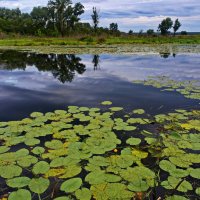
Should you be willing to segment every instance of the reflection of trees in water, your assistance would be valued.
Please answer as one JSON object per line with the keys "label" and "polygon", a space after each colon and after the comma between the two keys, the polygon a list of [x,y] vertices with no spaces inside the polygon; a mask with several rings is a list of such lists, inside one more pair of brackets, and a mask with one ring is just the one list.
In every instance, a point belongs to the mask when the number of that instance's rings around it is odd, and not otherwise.
{"label": "reflection of trees in water", "polygon": [[165,59],[170,57],[172,55],[175,59],[176,55],[177,54],[173,53],[171,54],[170,52],[164,53],[161,52],[159,53],[162,58],[166,58]]}
{"label": "reflection of trees in water", "polygon": [[3,69],[12,70],[16,69],[20,69],[25,70],[27,66],[27,65],[32,66],[34,65],[38,70],[38,71],[51,72],[55,78],[56,78],[63,83],[67,82],[71,82],[74,79],[75,73],[82,74],[86,71],[86,66],[82,63],[81,62],[81,58],[74,55],[70,55],[46,54],[39,54],[23,52],[9,51],[7,51],[0,54],[0,66],[3,66]]}
{"label": "reflection of trees in water", "polygon": [[94,65],[94,71],[98,70],[99,68],[100,70],[100,65],[99,64],[100,60],[100,56],[98,55],[94,55],[93,58],[92,62]]}

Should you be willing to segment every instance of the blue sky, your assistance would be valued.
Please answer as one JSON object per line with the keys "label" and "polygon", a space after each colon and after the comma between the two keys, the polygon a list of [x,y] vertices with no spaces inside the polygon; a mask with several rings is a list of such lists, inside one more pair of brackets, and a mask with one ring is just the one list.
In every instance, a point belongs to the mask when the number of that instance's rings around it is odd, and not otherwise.
{"label": "blue sky", "polygon": [[[93,6],[97,7],[100,11],[100,16],[101,26],[108,27],[111,22],[118,22],[120,30],[127,31],[131,29],[134,31],[145,30],[152,28],[156,30],[158,25],[162,19],[169,16],[173,19],[179,18],[182,23],[181,30],[192,31],[196,31],[200,32],[200,0],[79,0],[85,7],[85,13],[82,17],[82,21],[91,23],[91,14]],[[32,0],[34,1],[26,0],[0,0],[0,7],[5,7],[14,8],[18,7],[25,12],[30,12],[33,6],[45,6],[49,0]],[[75,2],[79,2],[76,0],[72,1]]]}

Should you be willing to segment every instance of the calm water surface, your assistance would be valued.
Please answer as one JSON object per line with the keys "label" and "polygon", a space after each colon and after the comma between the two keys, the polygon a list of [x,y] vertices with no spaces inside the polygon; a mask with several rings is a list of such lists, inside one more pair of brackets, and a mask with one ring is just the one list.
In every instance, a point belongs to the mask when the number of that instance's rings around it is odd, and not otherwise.
{"label": "calm water surface", "polygon": [[200,80],[200,57],[198,54],[178,55],[82,55],[60,55],[50,54],[52,55],[28,53],[12,51],[0,52],[0,121],[17,120],[26,117],[32,112],[36,111],[45,112],[52,111],[56,109],[65,109],[68,105],[87,106],[93,107],[96,106],[100,107],[100,102],[107,100],[112,101],[114,106],[122,106],[128,110],[136,108],[142,108],[151,114],[168,112],[178,108],[200,108],[198,101],[187,99],[175,92],[162,92],[158,89],[136,85],[131,82],[134,80],[143,80],[150,76],[165,75],[177,80]]}

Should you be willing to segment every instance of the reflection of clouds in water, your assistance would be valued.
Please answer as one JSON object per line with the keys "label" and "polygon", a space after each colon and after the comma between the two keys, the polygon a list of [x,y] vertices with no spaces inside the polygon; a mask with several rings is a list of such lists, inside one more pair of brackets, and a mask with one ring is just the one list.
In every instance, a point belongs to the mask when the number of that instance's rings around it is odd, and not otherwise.
{"label": "reflection of clouds in water", "polygon": [[137,55],[129,56],[111,56],[103,55],[100,57],[101,61],[100,66],[101,64],[101,71],[94,73],[92,69],[92,64],[88,62],[85,62],[87,66],[87,71],[84,76],[100,77],[104,77],[105,73],[110,74],[120,77],[129,81],[136,80],[141,80],[145,79],[149,76],[155,76],[162,75],[169,76],[172,78],[181,80],[186,79],[200,79],[200,72],[199,74],[200,69],[199,62],[200,64],[200,59],[199,55],[191,54],[189,55],[179,55],[175,57],[177,58],[172,57],[172,56],[166,59],[162,58],[159,56],[153,56],[145,55],[141,56]]}
{"label": "reflection of clouds in water", "polygon": [[[196,79],[200,80],[200,65],[199,67],[200,60],[199,55],[192,54],[188,55],[179,55],[175,57],[170,56],[169,58],[165,59],[157,55],[111,55],[100,55],[99,69],[95,71],[94,68],[94,63],[92,63],[94,57],[91,55],[84,55],[80,56],[82,59],[82,63],[86,65],[86,71],[82,74],[76,73],[75,78],[72,83],[66,83],[63,85],[70,87],[76,88],[77,84],[80,89],[82,84],[83,85],[89,81],[86,80],[90,78],[91,86],[100,84],[106,79],[111,79],[117,78],[128,81],[139,80],[143,80],[150,76],[164,75],[176,79],[180,80],[187,79]],[[19,88],[23,88],[36,91],[44,91],[48,88],[52,86],[62,86],[58,80],[53,77],[52,73],[47,71],[43,72],[44,71],[39,72],[38,69],[33,66],[28,65],[25,71],[16,69],[12,71],[2,70],[0,72],[0,83],[4,85],[11,85]]]}

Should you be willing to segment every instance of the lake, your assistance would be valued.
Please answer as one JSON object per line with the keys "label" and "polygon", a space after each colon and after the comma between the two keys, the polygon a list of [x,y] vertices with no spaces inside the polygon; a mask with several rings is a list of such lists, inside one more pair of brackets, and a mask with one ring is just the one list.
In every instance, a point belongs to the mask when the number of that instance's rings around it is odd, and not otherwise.
{"label": "lake", "polygon": [[39,200],[43,199],[64,200],[118,200],[158,200],[198,200],[200,193],[200,95],[200,59],[199,54],[194,54],[114,55],[110,54],[88,55],[43,54],[9,50],[11,51],[0,51],[0,199],[17,200]]}
{"label": "lake", "polygon": [[152,87],[145,87],[136,85],[132,83],[135,80],[143,80],[148,78],[148,76],[157,76],[164,75],[176,80],[200,80],[199,66],[200,58],[198,54],[178,55],[160,54],[162,55],[57,55],[53,54],[49,55],[10,51],[0,53],[0,102],[2,106],[0,108],[0,120],[3,121],[23,119],[31,113],[35,111],[44,112],[52,111],[56,109],[65,109],[68,105],[87,106],[99,106],[101,101],[108,100],[112,101],[117,106],[122,106],[127,109],[142,108],[146,110],[151,114],[166,112],[174,109],[183,108],[189,108],[198,106],[198,102],[193,100],[186,99],[181,95],[177,93],[167,92],[160,92],[160,90]]}

